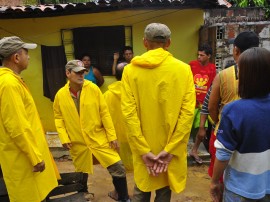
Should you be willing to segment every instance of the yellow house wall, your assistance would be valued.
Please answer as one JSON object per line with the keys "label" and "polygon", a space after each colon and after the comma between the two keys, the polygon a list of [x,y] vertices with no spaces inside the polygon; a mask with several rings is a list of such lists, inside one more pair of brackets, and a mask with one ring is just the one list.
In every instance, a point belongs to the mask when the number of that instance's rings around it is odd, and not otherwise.
{"label": "yellow house wall", "polygon": [[[37,106],[45,131],[55,131],[52,106],[52,102],[47,98],[43,96],[42,64],[41,53],[41,45],[52,46],[57,46],[61,45],[61,29],[70,29],[78,27],[103,26],[123,25],[128,26],[132,26],[133,42],[134,54],[139,55],[146,52],[142,42],[144,27],[151,22],[160,22],[168,25],[172,32],[172,43],[169,51],[177,58],[185,62],[188,62],[196,58],[200,26],[203,25],[203,11],[194,9],[188,10],[164,10],[131,10],[92,14],[85,14],[45,18],[6,19],[0,19],[0,37],[16,35],[20,37],[27,42],[33,42],[38,44],[37,49],[29,51],[30,57],[29,65],[27,70],[22,72],[22,76],[29,87]],[[103,92],[107,90],[107,86],[115,80],[114,77],[106,76],[105,83],[101,89]]]}

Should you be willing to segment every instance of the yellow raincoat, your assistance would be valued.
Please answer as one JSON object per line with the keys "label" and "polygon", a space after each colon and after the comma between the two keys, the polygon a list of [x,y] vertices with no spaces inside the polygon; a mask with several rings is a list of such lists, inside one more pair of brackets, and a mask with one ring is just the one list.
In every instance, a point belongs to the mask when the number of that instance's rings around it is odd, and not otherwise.
{"label": "yellow raincoat", "polygon": [[[45,199],[49,192],[58,185],[56,176],[56,172],[54,169],[54,161],[52,161],[50,152],[45,138],[45,134],[33,99],[27,87],[20,77],[8,68],[0,67],[0,101],[1,105],[0,134],[0,162],[3,172],[4,179],[6,184],[9,196],[11,202],[39,202]],[[42,172],[32,172],[34,166],[42,161],[43,159],[45,163],[45,170]]]}
{"label": "yellow raincoat", "polygon": [[108,90],[104,93],[105,102],[106,101],[113,121],[117,137],[118,142],[120,146],[119,154],[124,165],[127,171],[131,171],[133,170],[133,166],[132,155],[128,141],[124,123],[124,121],[121,109],[121,93],[122,85],[121,81],[117,81],[108,86]]}
{"label": "yellow raincoat", "polygon": [[[125,67],[122,79],[123,88],[122,95],[122,109],[128,131],[127,132],[133,156],[134,168],[134,176],[135,182],[140,190],[147,192],[169,186],[172,191],[179,193],[185,188],[187,172],[187,145],[192,124],[196,99],[192,73],[188,65],[176,59],[166,50],[159,48],[147,52],[140,56],[135,57],[128,66]],[[149,175],[141,157],[144,154],[151,152],[156,155],[163,150],[174,155],[174,156],[168,167],[168,171],[155,177]]]}
{"label": "yellow raincoat", "polygon": [[97,86],[88,80],[84,80],[84,84],[80,96],[80,116],[74,102],[70,94],[69,86],[69,82],[62,88],[56,94],[53,107],[54,108],[55,124],[60,140],[62,144],[69,143],[73,143],[70,152],[75,168],[77,172],[93,173],[93,163],[92,154],[95,156],[102,166],[106,168],[111,165],[121,160],[117,152],[110,148],[109,143],[110,142],[117,139],[109,111],[103,96],[101,92]]}

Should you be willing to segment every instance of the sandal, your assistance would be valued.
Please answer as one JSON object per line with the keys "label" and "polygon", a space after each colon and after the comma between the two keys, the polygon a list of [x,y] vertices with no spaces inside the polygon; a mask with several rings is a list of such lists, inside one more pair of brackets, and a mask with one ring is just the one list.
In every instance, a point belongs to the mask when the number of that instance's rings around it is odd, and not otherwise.
{"label": "sandal", "polygon": [[197,157],[194,155],[190,153],[189,152],[189,156],[192,157],[193,160],[198,164],[202,164],[203,162],[203,161],[198,155]]}

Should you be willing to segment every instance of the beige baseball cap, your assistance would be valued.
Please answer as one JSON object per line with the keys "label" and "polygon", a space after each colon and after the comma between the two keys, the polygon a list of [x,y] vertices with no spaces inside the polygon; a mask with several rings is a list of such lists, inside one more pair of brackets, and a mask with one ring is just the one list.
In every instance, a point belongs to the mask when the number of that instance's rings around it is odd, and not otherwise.
{"label": "beige baseball cap", "polygon": [[158,23],[151,23],[146,26],[144,33],[145,39],[150,40],[148,41],[159,42],[166,42],[171,36],[171,32],[169,28],[164,24]]}
{"label": "beige baseball cap", "polygon": [[2,58],[6,58],[22,48],[27,49],[35,49],[37,46],[37,44],[31,43],[26,43],[22,41],[19,37],[15,36],[10,36],[12,37],[3,37],[0,41],[0,57]]}
{"label": "beige baseball cap", "polygon": [[84,63],[80,60],[72,60],[68,62],[65,67],[66,67],[66,70],[71,70],[75,72],[79,72],[84,70],[84,71],[88,70],[84,67]]}

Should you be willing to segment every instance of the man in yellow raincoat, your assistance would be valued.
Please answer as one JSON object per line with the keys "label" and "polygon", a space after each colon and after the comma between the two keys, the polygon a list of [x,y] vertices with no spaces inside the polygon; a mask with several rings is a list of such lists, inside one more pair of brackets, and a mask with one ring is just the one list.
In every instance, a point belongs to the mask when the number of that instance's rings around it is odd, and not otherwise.
{"label": "man in yellow raincoat", "polygon": [[119,154],[127,171],[133,171],[133,166],[132,155],[128,141],[124,123],[124,121],[121,109],[121,97],[122,81],[121,83],[122,73],[124,68],[128,63],[124,62],[117,64],[115,71],[115,76],[117,80],[117,81],[113,83],[108,86],[108,90],[104,93],[104,97],[109,109],[115,129],[117,137],[118,142],[120,147],[119,150]]}
{"label": "man in yellow raincoat", "polygon": [[129,201],[127,186],[125,169],[121,160],[116,150],[118,149],[118,145],[114,127],[109,111],[103,96],[99,88],[90,81],[84,79],[84,74],[86,70],[81,60],[71,60],[66,65],[66,75],[69,80],[66,85],[57,92],[53,105],[54,111],[56,128],[61,142],[66,149],[69,149],[76,171],[84,173],[84,192],[88,193],[87,184],[88,173],[93,174],[93,164],[92,153],[103,167],[107,168],[113,179],[113,184],[117,193],[111,192],[108,195],[118,201]]}
{"label": "man in yellow raincoat", "polygon": [[166,202],[170,201],[171,195],[171,190],[178,193],[184,190],[186,182],[187,168],[187,145],[192,124],[195,105],[195,92],[192,73],[189,66],[173,57],[171,53],[167,51],[170,44],[170,38],[171,32],[166,25],[158,23],[150,23],[145,29],[143,42],[148,51],[142,55],[134,57],[129,65],[126,66],[123,73],[122,82],[123,88],[121,105],[126,124],[129,143],[133,154],[135,187],[132,202],[145,202],[150,201],[151,191],[156,191],[156,201],[161,202]]}
{"label": "man in yellow raincoat", "polygon": [[0,69],[0,107],[1,111],[0,126],[0,162],[3,173],[4,180],[6,184],[10,201],[13,202],[40,202],[44,200],[51,190],[57,186],[57,173],[46,141],[45,136],[34,101],[26,85],[20,76],[20,73],[27,68],[29,59],[28,50],[36,48],[37,44],[31,44],[25,43],[18,37],[15,36],[11,37],[5,37],[0,40],[0,54],[3,65]]}

